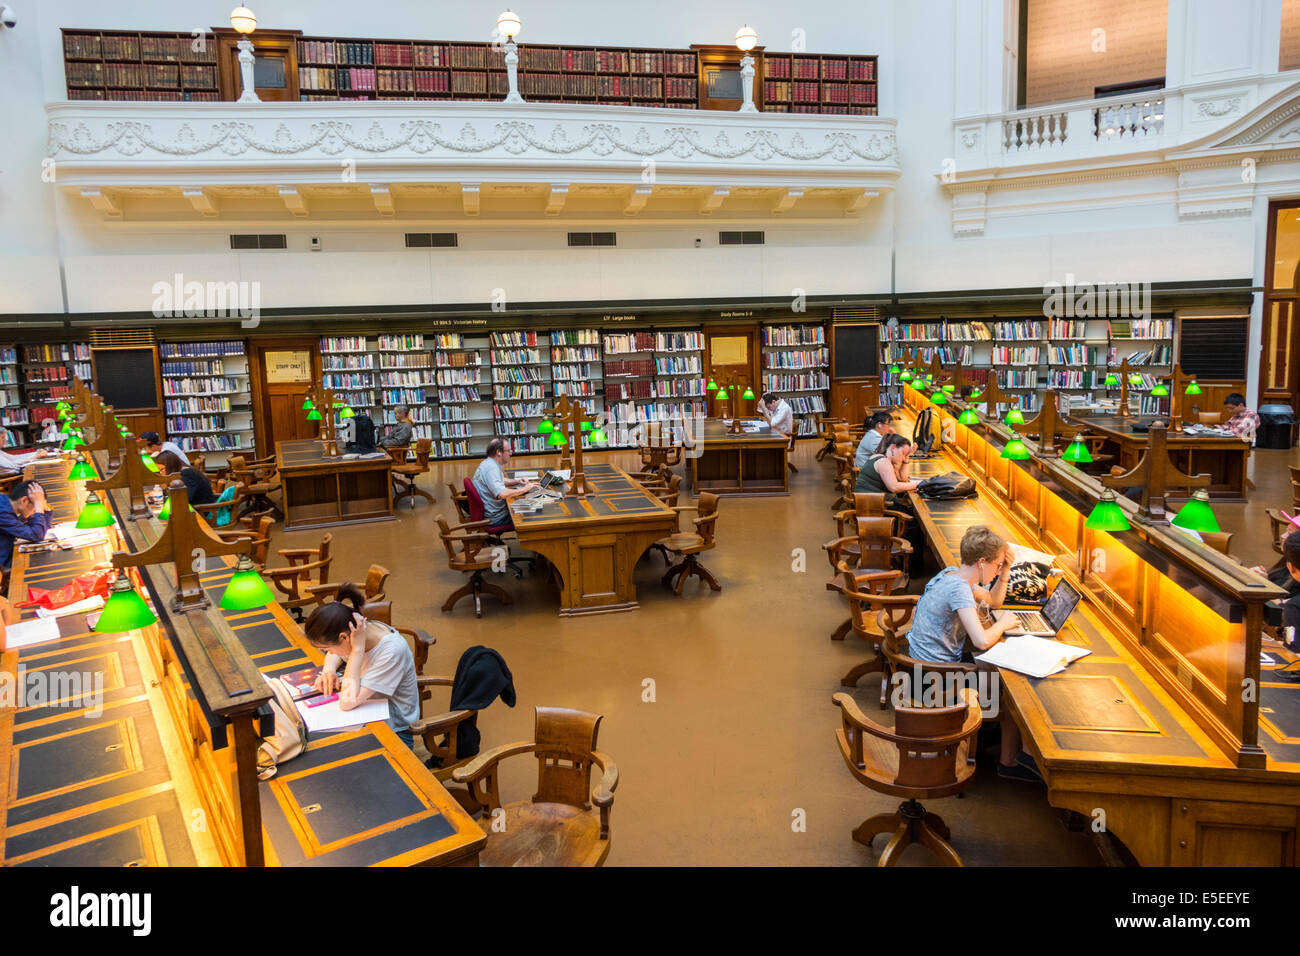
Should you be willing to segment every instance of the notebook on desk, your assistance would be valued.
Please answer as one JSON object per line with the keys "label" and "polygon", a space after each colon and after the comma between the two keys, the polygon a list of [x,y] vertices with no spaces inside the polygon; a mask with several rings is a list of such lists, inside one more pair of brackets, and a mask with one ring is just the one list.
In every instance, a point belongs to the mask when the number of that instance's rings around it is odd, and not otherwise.
{"label": "notebook on desk", "polygon": [[1006,638],[975,658],[1031,677],[1043,678],[1065,670],[1071,663],[1091,653],[1088,649],[1032,635],[1023,634]]}

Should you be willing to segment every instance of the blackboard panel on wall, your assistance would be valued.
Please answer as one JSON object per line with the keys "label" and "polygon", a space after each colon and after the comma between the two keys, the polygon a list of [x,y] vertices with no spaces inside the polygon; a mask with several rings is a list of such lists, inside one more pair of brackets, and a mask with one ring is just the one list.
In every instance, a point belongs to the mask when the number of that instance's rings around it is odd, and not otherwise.
{"label": "blackboard panel on wall", "polygon": [[1246,379],[1248,315],[1222,317],[1180,317],[1179,363],[1184,373],[1203,381],[1237,381]]}
{"label": "blackboard panel on wall", "polygon": [[157,373],[156,351],[152,345],[145,347],[92,349],[94,376],[98,393],[106,404],[118,411],[147,409],[156,411],[160,406]]}
{"label": "blackboard panel on wall", "polygon": [[875,324],[833,325],[834,379],[873,377],[879,375],[879,326]]}

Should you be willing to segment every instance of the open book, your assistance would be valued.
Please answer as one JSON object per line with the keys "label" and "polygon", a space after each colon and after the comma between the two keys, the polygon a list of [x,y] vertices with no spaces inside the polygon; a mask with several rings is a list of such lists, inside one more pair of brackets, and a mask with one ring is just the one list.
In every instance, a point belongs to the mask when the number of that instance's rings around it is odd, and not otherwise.
{"label": "open book", "polygon": [[1030,635],[1006,637],[983,654],[977,655],[977,659],[1033,677],[1042,678],[1062,671],[1076,660],[1091,653],[1089,650],[1057,641]]}

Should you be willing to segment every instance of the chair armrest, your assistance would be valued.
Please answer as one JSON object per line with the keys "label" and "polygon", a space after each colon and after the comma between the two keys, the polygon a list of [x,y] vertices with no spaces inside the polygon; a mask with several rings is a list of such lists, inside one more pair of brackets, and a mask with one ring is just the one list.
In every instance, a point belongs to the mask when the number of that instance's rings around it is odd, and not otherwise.
{"label": "chair armrest", "polygon": [[411,734],[430,734],[447,733],[458,724],[475,713],[475,711],[462,709],[461,710],[451,711],[412,723],[409,728]]}
{"label": "chair armrest", "polygon": [[[422,629],[416,628],[395,626],[394,629],[403,634],[408,635],[415,639],[417,642],[426,646],[433,646],[437,639]],[[440,681],[445,680],[450,683],[451,678],[436,678]]]}
{"label": "chair armrest", "polygon": [[905,539],[892,535],[891,540],[898,549],[900,553],[909,555],[913,552],[913,548],[910,542]]}
{"label": "chair armrest", "polygon": [[678,512],[693,511],[698,511],[698,505],[696,506],[673,506],[673,510]]}
{"label": "chair armrest", "polygon": [[467,764],[453,771],[453,780],[458,783],[473,783],[489,772],[499,762],[510,757],[533,752],[537,746],[533,740],[498,746],[478,755]]}
{"label": "chair armrest", "polygon": [[619,778],[617,766],[611,758],[602,752],[593,750],[591,754],[593,762],[599,766],[603,772],[602,777],[592,794],[592,803],[601,808],[612,805]]}
{"label": "chair armrest", "polygon": [[293,557],[296,558],[302,558],[315,555],[319,555],[319,549],[303,548],[301,549],[279,549],[277,552],[279,556],[287,558]]}
{"label": "chair armrest", "polygon": [[311,571],[325,566],[330,561],[317,561],[305,564],[279,568],[265,568],[262,573],[275,578],[300,578]]}
{"label": "chair armrest", "polygon": [[453,686],[454,681],[453,677],[435,676],[427,677],[425,676],[417,676],[417,682],[419,686]]}
{"label": "chair armrest", "polygon": [[486,519],[473,522],[466,522],[459,525],[451,526],[450,530],[454,532],[466,529],[480,528],[489,526],[490,521]]}

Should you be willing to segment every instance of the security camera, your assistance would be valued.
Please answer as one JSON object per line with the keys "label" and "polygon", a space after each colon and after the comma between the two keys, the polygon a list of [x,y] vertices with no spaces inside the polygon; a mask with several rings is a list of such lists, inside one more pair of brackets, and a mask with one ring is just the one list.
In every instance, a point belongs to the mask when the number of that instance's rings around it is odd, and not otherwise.
{"label": "security camera", "polygon": [[16,27],[17,22],[16,15],[10,7],[6,6],[0,5],[0,23],[6,28],[12,29]]}
{"label": "security camera", "polygon": [[703,241],[699,238],[695,238],[695,246],[697,247],[701,247]]}

